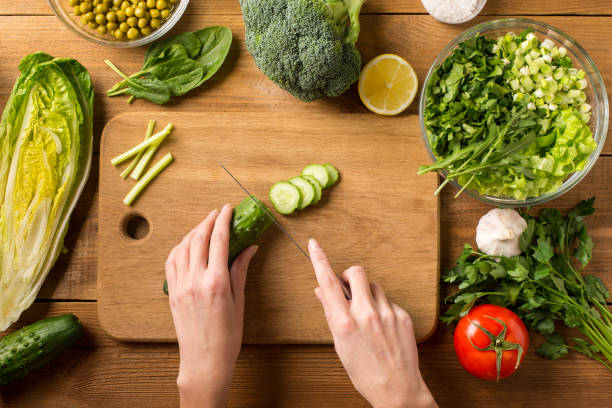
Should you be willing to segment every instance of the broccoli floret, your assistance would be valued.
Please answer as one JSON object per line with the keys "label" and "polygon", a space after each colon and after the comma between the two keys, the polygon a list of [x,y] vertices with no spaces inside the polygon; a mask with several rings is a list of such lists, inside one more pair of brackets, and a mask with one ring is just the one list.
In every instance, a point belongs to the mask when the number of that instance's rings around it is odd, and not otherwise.
{"label": "broccoli floret", "polygon": [[359,34],[359,14],[364,0],[240,0],[245,23],[247,48],[253,56],[258,67],[267,77],[298,98],[304,101],[311,101],[328,96],[338,96],[348,89],[351,84],[358,80],[361,64],[361,57],[355,45]]}

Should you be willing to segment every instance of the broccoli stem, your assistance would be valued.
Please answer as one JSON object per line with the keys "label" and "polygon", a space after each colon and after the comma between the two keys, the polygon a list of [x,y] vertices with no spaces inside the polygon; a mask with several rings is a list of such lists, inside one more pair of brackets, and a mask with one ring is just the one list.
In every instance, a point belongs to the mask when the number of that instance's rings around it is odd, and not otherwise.
{"label": "broccoli stem", "polygon": [[363,4],[366,0],[328,0],[326,4],[330,13],[330,17],[337,23],[339,27],[349,27],[347,34],[344,39],[345,43],[356,43],[360,30],[359,15]]}

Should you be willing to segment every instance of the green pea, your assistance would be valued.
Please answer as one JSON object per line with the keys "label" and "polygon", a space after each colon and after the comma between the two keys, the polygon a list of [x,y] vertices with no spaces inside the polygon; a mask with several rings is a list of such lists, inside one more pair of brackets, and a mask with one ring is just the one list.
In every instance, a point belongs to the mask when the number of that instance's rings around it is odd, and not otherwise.
{"label": "green pea", "polygon": [[135,13],[135,11],[134,7],[131,6],[125,9],[126,16],[127,15],[129,17],[133,17]]}
{"label": "green pea", "polygon": [[119,8],[121,7],[122,0],[113,0],[113,6]]}
{"label": "green pea", "polygon": [[150,9],[151,9],[155,8],[156,2],[156,0],[147,0],[146,3],[146,7]]}
{"label": "green pea", "polygon": [[69,2],[70,6],[74,7],[75,6],[79,4],[79,0],[70,0]]}
{"label": "green pea", "polygon": [[78,6],[74,6],[74,12],[75,16],[81,16],[82,14],[80,7],[77,5]]}
{"label": "green pea", "polygon": [[151,27],[151,28],[156,29],[161,25],[161,20],[154,18],[155,19],[151,19],[151,21],[149,23]]}
{"label": "green pea", "polygon": [[144,16],[145,12],[144,8],[140,7],[136,7],[135,12],[134,10],[134,15],[139,18],[142,18]]}
{"label": "green pea", "polygon": [[127,22],[128,26],[133,27],[135,27],[137,25],[138,19],[135,17],[129,17],[126,22]]}
{"label": "green pea", "polygon": [[121,4],[121,8],[122,10],[126,10],[129,7],[131,7],[131,3],[127,1],[123,1]]}
{"label": "green pea", "polygon": [[127,18],[127,16],[124,10],[118,10],[116,13],[117,19],[120,23],[125,21]]}
{"label": "green pea", "polygon": [[137,23],[138,27],[138,28],[142,28],[146,27],[148,22],[147,21],[145,18],[139,18]]}
{"label": "green pea", "polygon": [[122,22],[119,26],[119,30],[125,33],[126,32],[128,31],[130,27],[128,25],[126,22]]}
{"label": "green pea", "polygon": [[91,29],[95,29],[99,26],[94,22],[96,21],[90,21],[89,23],[88,21],[88,25]]}
{"label": "green pea", "polygon": [[104,14],[99,14],[95,15],[95,22],[100,25],[102,25],[106,23],[106,18]]}
{"label": "green pea", "polygon": [[167,8],[167,2],[164,0],[157,0],[156,4],[156,8],[160,10],[163,10]]}
{"label": "green pea", "polygon": [[87,22],[90,22],[94,20],[95,16],[93,12],[90,11],[85,14],[84,15],[85,18]]}
{"label": "green pea", "polygon": [[127,33],[127,37],[131,40],[138,38],[139,34],[140,34],[139,30],[133,27],[129,29]]}
{"label": "green pea", "polygon": [[169,0],[170,3],[174,5],[179,0]]}
{"label": "green pea", "polygon": [[152,32],[152,31],[151,27],[144,27],[140,29],[141,34],[144,36],[150,35]]}
{"label": "green pea", "polygon": [[115,22],[117,19],[116,13],[114,11],[110,11],[106,13],[106,18],[108,21]]}
{"label": "green pea", "polygon": [[97,27],[97,29],[98,33],[102,35],[106,34],[107,30],[107,28],[105,26],[101,25]]}
{"label": "green pea", "polygon": [[80,4],[80,9],[83,14],[87,13],[88,12],[92,9],[92,7],[91,3],[88,3],[84,2]]}
{"label": "green pea", "polygon": [[162,10],[161,9],[160,15],[162,19],[167,19],[170,14],[170,10],[166,9]]}
{"label": "green pea", "polygon": [[115,22],[108,22],[106,25],[108,32],[113,31],[118,28],[118,24]]}
{"label": "green pea", "polygon": [[120,30],[116,30],[114,33],[116,39],[118,40],[122,40],[124,37],[124,31]]}
{"label": "green pea", "polygon": [[88,22],[85,17],[85,15],[81,15],[81,23],[84,25],[86,25]]}
{"label": "green pea", "polygon": [[93,0],[93,5],[96,6],[97,6],[97,5],[102,3],[102,0]]}
{"label": "green pea", "polygon": [[98,4],[95,9],[95,12],[98,14],[103,14],[107,12],[108,11],[108,7],[104,4]]}
{"label": "green pea", "polygon": [[138,7],[145,8],[146,6],[146,2],[144,1],[139,1],[137,4]]}
{"label": "green pea", "polygon": [[159,18],[160,16],[160,11],[157,9],[154,8],[150,10],[150,14],[151,18]]}

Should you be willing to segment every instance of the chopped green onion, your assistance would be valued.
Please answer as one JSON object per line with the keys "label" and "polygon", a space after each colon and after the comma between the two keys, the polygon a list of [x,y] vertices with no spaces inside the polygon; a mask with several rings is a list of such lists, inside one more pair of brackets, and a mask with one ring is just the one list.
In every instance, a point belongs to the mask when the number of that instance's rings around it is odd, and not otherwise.
{"label": "chopped green onion", "polygon": [[159,174],[173,161],[173,157],[171,153],[168,153],[164,156],[148,170],[145,174],[132,188],[125,197],[123,201],[126,205],[130,206],[135,199],[150,182]]}
{"label": "chopped green onion", "polygon": [[163,130],[157,133],[151,137],[111,160],[111,165],[116,166],[121,163],[149,147],[161,141],[169,134],[173,127],[173,126],[170,122]]}
{"label": "chopped green onion", "polygon": [[[125,179],[130,173],[135,168],[143,154],[141,150],[132,161],[129,166],[124,169],[120,175],[121,178]],[[148,125],[148,126],[144,140],[147,140],[152,135],[155,125],[155,120],[149,120]]]}

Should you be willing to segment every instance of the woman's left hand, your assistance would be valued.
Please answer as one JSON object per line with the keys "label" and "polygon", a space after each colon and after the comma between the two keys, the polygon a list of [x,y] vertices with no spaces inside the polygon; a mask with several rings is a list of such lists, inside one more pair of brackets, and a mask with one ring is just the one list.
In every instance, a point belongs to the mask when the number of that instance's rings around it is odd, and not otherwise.
{"label": "woman's left hand", "polygon": [[181,393],[181,407],[218,407],[225,406],[234,366],[241,348],[244,310],[244,290],[248,266],[257,249],[255,245],[244,250],[228,269],[228,255],[230,226],[233,210],[229,204],[220,211],[212,211],[204,221],[193,230],[171,251],[165,265],[169,294],[169,300],[180,350],[180,367],[177,382]]}

